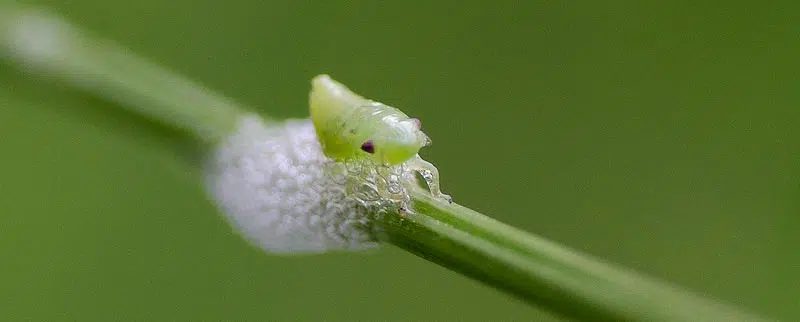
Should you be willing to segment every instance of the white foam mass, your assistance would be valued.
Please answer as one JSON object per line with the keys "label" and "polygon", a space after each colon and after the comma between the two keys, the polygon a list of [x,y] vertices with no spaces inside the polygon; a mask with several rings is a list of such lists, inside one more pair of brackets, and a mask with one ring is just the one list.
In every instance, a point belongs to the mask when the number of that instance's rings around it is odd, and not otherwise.
{"label": "white foam mass", "polygon": [[278,253],[313,253],[334,250],[356,250],[378,246],[365,206],[345,195],[344,175],[329,171],[334,163],[323,155],[312,124],[310,120],[291,120],[283,122],[266,123],[256,116],[249,116],[242,119],[236,132],[220,145],[211,157],[207,170],[207,185],[211,196],[234,227],[248,240],[269,252]]}

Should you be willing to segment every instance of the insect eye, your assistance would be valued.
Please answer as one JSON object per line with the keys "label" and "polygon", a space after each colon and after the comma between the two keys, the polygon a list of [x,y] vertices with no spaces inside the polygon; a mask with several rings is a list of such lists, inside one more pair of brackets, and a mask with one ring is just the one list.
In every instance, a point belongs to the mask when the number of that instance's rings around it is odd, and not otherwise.
{"label": "insect eye", "polygon": [[368,140],[361,144],[361,150],[362,150],[368,153],[372,154],[375,152],[375,148],[372,140]]}
{"label": "insect eye", "polygon": [[416,125],[417,129],[422,129],[422,125],[421,120],[420,120],[416,118],[411,118],[411,121]]}

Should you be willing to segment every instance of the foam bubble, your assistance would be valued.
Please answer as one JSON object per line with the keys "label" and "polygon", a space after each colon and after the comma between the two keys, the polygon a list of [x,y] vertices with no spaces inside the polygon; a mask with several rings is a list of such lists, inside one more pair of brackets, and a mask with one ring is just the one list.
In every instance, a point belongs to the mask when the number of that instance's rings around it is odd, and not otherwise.
{"label": "foam bubble", "polygon": [[[242,118],[236,133],[232,135],[215,150],[207,169],[207,184],[210,194],[230,222],[245,238],[269,252],[278,253],[312,253],[333,250],[356,250],[375,247],[378,243],[372,219],[377,209],[385,209],[386,205],[373,198],[376,180],[386,179],[364,174],[365,164],[356,172],[346,170],[353,165],[336,163],[324,156],[310,120],[291,120],[279,123],[266,123],[256,116]],[[402,167],[390,168],[391,180],[399,180],[410,174]]]}

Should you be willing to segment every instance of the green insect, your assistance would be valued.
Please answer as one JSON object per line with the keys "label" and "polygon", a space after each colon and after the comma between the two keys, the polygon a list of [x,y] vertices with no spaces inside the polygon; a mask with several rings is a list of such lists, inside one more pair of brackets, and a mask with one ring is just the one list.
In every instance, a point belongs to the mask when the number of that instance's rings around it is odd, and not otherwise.
{"label": "green insect", "polygon": [[433,196],[452,202],[450,197],[439,190],[439,176],[437,167],[419,157],[418,152],[422,147],[429,145],[431,141],[421,129],[422,125],[418,119],[411,118],[396,108],[360,96],[327,75],[318,75],[312,81],[312,89],[310,95],[310,115],[325,155],[337,161],[345,161],[351,159],[369,159],[381,165],[392,166],[404,163],[412,170],[420,173]]}

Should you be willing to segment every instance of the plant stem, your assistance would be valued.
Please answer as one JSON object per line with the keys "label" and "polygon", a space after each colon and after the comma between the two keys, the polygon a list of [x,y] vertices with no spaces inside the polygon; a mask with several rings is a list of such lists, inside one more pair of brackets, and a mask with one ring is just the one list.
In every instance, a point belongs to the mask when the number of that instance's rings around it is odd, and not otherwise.
{"label": "plant stem", "polygon": [[[530,304],[546,309],[568,318],[601,321],[645,320],[650,321],[757,321],[762,319],[742,311],[610,265],[499,222],[465,207],[431,198],[427,191],[413,187],[412,197],[415,213],[402,216],[397,214],[382,216],[379,223],[384,230],[386,241],[428,260],[507,292]],[[184,130],[191,136],[213,146],[223,137],[231,133],[238,118],[245,114],[245,110],[231,101],[108,42],[88,37],[58,18],[12,5],[0,6],[0,29],[4,50],[13,61],[25,63],[26,68],[38,69],[68,85],[117,102],[137,114],[157,121],[167,126]]]}
{"label": "plant stem", "polygon": [[207,142],[215,142],[231,133],[243,110],[235,103],[178,74],[169,72],[162,67],[139,57],[130,51],[111,42],[91,37],[63,20],[39,10],[13,5],[4,6],[0,2],[0,38],[8,50],[3,52],[8,58],[22,64],[26,70],[39,73],[88,92],[97,94],[139,114],[143,114],[169,127],[176,128]]}
{"label": "plant stem", "polygon": [[567,248],[502,223],[465,207],[434,198],[424,189],[414,188],[412,196],[416,213],[403,216],[384,216],[383,221],[388,241],[414,254],[478,280],[511,294],[528,303],[539,306],[565,317],[581,320],[608,321],[759,321],[761,318],[621,268],[617,268]]}

